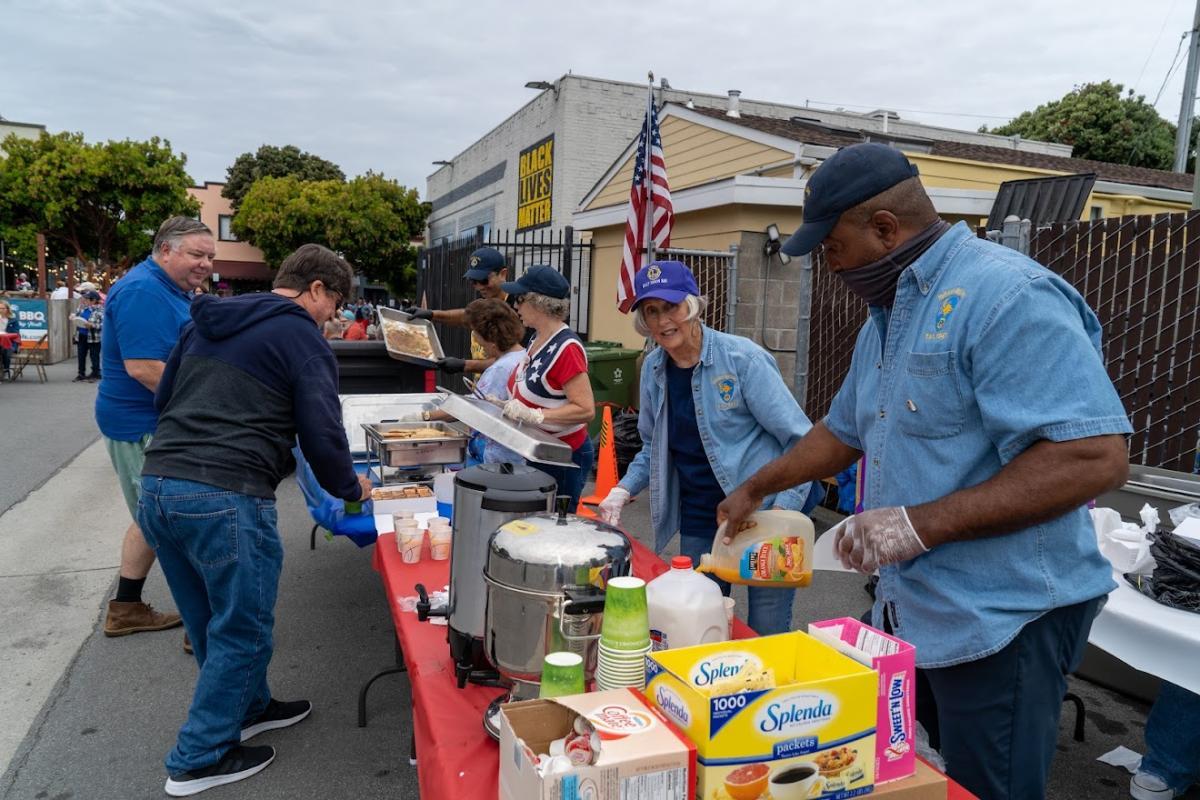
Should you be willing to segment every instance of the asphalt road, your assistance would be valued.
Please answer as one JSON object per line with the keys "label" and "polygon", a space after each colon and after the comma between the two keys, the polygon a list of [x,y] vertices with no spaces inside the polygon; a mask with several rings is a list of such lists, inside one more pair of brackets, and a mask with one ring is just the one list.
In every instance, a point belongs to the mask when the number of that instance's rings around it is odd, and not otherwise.
{"label": "asphalt road", "polygon": [[[125,800],[162,797],[163,759],[185,714],[195,678],[195,663],[182,653],[179,630],[107,640],[99,632],[102,607],[111,593],[125,513],[98,445],[72,460],[96,433],[88,428],[93,387],[69,384],[73,370],[58,367],[52,384],[0,385],[0,410],[7,416],[14,406],[26,424],[6,427],[25,447],[4,449],[0,479],[0,615],[0,799],[9,800]],[[287,547],[277,609],[276,648],[270,674],[274,691],[283,699],[306,697],[314,703],[314,715],[298,726],[261,737],[278,748],[277,761],[258,777],[204,794],[213,798],[417,798],[415,771],[407,763],[410,722],[406,676],[386,676],[371,689],[369,727],[357,729],[355,702],[358,686],[393,659],[391,624],[380,584],[370,565],[370,553],[340,539],[307,549],[310,524],[293,481],[288,478],[279,493],[280,527]],[[1114,800],[1127,797],[1128,775],[1094,760],[1118,744],[1141,751],[1146,705],[1075,679],[1071,688],[1087,702],[1086,743],[1070,739],[1074,711],[1065,707],[1048,797],[1057,800]],[[794,618],[798,628],[815,619],[860,614],[870,603],[859,576],[822,573],[799,595]],[[641,499],[626,508],[625,526],[644,540],[649,527],[648,503]],[[157,569],[147,584],[147,598],[157,606],[173,607]],[[837,518],[822,510],[816,514],[821,531]],[[42,487],[28,497],[11,483],[19,476],[24,487]],[[744,592],[734,590],[743,614]]]}

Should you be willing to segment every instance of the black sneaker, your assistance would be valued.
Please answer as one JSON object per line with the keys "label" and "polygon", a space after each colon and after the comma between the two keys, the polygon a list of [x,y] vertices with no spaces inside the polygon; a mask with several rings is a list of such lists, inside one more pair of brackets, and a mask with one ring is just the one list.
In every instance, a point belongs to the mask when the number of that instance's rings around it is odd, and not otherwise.
{"label": "black sneaker", "polygon": [[86,382],[87,378],[83,375],[78,375],[74,378],[73,378],[72,382]]}
{"label": "black sneaker", "polygon": [[214,765],[190,771],[170,774],[164,788],[168,796],[177,797],[193,795],[214,787],[239,781],[252,776],[266,768],[275,758],[275,749],[269,746],[247,747],[238,745],[232,748]]}
{"label": "black sneaker", "polygon": [[284,728],[296,724],[304,719],[311,713],[312,707],[311,703],[306,700],[283,702],[271,699],[263,713],[257,717],[244,723],[241,733],[241,741],[244,742],[257,735],[266,731]]}

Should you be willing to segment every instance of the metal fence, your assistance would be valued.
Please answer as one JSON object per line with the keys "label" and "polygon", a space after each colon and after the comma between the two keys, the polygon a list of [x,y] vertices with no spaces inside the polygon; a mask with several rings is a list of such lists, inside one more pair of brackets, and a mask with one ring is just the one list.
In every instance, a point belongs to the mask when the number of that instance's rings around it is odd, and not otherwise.
{"label": "metal fence", "polygon": [[[1070,281],[1097,314],[1104,328],[1104,352],[1107,369],[1136,431],[1130,443],[1130,462],[1186,472],[1193,469],[1200,423],[1200,212],[1152,216],[1138,216],[1056,224],[1031,234],[1030,256]],[[812,419],[823,417],[847,372],[857,331],[866,317],[865,304],[829,272],[817,252],[814,260],[808,384],[805,410]]]}
{"label": "metal fence", "polygon": [[681,261],[690,268],[696,280],[700,293],[708,302],[703,317],[704,323],[715,330],[733,332],[736,320],[736,295],[738,250],[736,244],[728,251],[713,251],[672,248],[660,249],[655,252],[655,259]]}

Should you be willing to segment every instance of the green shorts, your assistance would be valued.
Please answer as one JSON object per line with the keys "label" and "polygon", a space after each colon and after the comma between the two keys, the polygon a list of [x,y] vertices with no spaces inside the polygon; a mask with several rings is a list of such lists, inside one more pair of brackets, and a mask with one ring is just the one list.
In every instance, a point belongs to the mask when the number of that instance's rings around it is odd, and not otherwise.
{"label": "green shorts", "polygon": [[136,441],[121,441],[102,436],[107,451],[117,476],[118,482],[133,521],[137,522],[137,508],[141,490],[141,474],[145,458],[145,451],[152,439],[152,434],[146,434]]}

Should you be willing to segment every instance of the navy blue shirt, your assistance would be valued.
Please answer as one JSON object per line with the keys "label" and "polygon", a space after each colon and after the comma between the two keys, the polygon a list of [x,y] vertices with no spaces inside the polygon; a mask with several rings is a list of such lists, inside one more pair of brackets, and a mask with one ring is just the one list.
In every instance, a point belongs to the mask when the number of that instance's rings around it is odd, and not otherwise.
{"label": "navy blue shirt", "polygon": [[697,427],[695,405],[692,390],[692,379],[694,368],[679,368],[667,357],[666,362],[668,418],[668,446],[681,488],[685,487],[680,493],[680,534],[686,536],[712,536],[716,529],[716,509],[726,496],[714,474]]}

